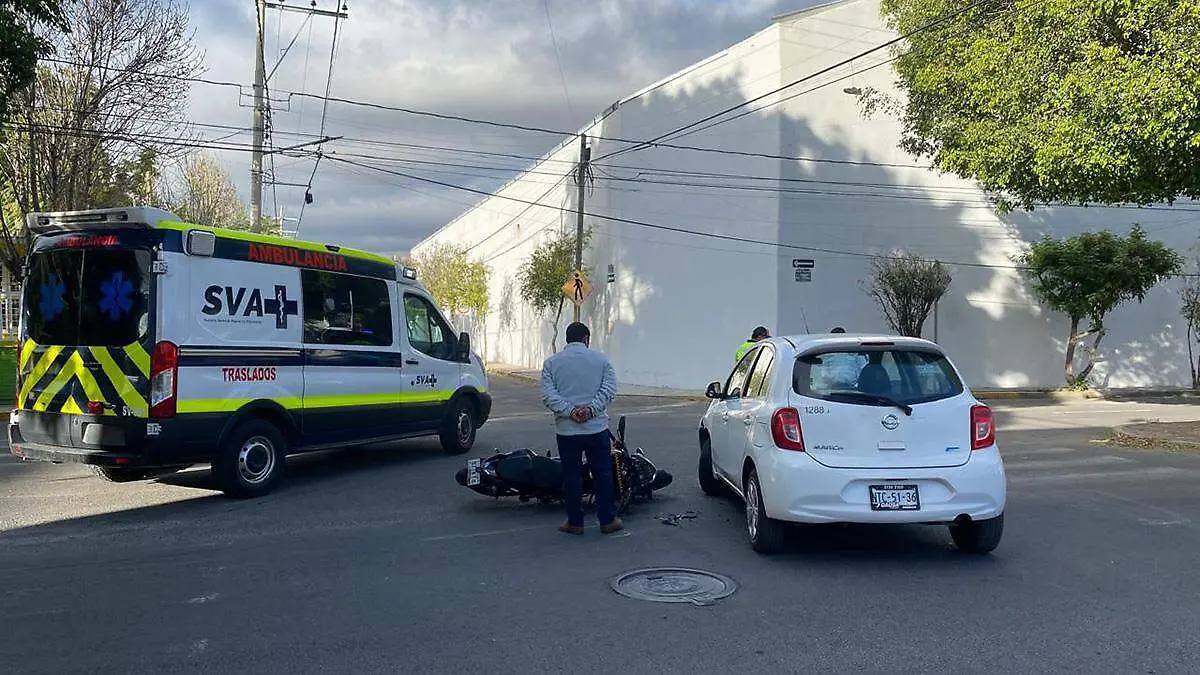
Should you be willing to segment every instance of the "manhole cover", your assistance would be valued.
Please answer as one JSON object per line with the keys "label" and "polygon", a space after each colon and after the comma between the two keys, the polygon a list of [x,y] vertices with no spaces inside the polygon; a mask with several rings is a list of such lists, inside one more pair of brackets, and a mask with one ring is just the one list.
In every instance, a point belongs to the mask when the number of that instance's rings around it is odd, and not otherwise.
{"label": "manhole cover", "polygon": [[611,583],[613,590],[628,598],[657,602],[688,603],[699,605],[709,605],[734,593],[737,587],[736,582],[725,576],[707,571],[684,568],[663,567],[640,569],[624,573],[614,578]]}

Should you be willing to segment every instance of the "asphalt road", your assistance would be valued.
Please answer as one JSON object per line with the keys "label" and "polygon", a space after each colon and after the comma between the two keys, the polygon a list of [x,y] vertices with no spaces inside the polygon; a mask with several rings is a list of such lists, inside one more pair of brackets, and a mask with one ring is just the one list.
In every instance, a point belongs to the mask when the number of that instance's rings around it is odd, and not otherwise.
{"label": "asphalt road", "polygon": [[[21,673],[194,672],[612,673],[823,672],[1200,672],[1200,585],[1194,575],[1200,552],[1200,456],[1122,450],[1088,442],[1115,420],[1197,417],[1190,406],[1090,403],[1067,407],[1025,404],[1000,410],[1001,443],[1011,480],[1005,539],[993,555],[981,558],[959,555],[942,527],[821,527],[797,529],[789,553],[769,559],[754,554],[745,542],[740,504],[703,496],[695,482],[695,425],[703,404],[624,398],[616,411],[629,413],[628,437],[677,478],[653,503],[635,505],[622,535],[570,537],[557,532],[559,508],[486,499],[458,486],[452,477],[465,458],[445,456],[429,441],[292,459],[286,484],[265,499],[232,502],[213,492],[203,468],[154,482],[110,486],[80,467],[0,461],[0,671]],[[709,607],[626,600],[609,589],[609,579],[623,571],[653,565],[696,567],[728,575],[740,584],[736,594]],[[552,447],[553,433],[530,385],[498,379],[496,418],[481,431],[475,456],[493,447]],[[668,527],[654,516],[689,511],[698,517]]]}

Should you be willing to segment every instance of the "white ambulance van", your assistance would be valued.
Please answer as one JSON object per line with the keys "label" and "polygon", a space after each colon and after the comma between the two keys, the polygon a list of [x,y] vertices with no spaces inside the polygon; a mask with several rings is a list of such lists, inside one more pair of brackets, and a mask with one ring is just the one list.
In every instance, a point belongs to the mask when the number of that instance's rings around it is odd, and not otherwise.
{"label": "white ambulance van", "polygon": [[287,454],[436,434],[447,453],[468,452],[492,408],[486,375],[466,333],[457,334],[411,270],[385,257],[335,246],[191,225],[166,212],[148,207],[30,214],[27,225],[35,237],[26,261],[18,363],[17,403],[9,421],[10,452],[23,458],[92,464],[100,475],[116,482],[143,479],[196,464],[210,463],[221,490],[233,497],[265,495],[279,480]]}

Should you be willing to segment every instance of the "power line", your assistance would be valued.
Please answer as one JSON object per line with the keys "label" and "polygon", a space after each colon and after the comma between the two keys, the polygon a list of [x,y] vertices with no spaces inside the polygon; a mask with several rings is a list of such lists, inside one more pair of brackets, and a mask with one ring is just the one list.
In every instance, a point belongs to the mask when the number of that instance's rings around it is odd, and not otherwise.
{"label": "power line", "polygon": [[[864,188],[880,190],[893,190],[930,194],[894,194],[875,192],[855,192],[707,182],[696,182],[621,177],[602,172],[605,179],[616,182],[771,193],[828,196],[844,196],[925,201],[971,206],[987,206],[992,204],[984,199],[969,200],[960,197],[979,194],[978,189],[936,186],[904,185],[858,181],[841,181],[795,178],[778,178],[762,176],[680,171],[679,175],[683,177],[748,180]],[[399,158],[359,153],[335,151],[327,154],[343,157],[392,163],[507,172],[512,168],[408,158]],[[1174,207],[1162,208],[1119,205],[1106,205],[1099,207],[1046,203],[1039,206],[1063,208],[1101,208],[1154,210],[1174,212],[1200,212],[1200,208]],[[494,176],[448,171],[434,172],[494,180]],[[526,175],[561,176],[559,172],[530,170],[523,171]],[[961,196],[957,199],[938,196],[938,192]],[[652,174],[659,170],[643,170]],[[662,171],[670,176],[670,171]]]}
{"label": "power line", "polygon": [[[458,122],[560,136],[577,137],[577,133],[535,126],[502,122],[365,101],[303,92],[276,92],[282,96],[286,94],[287,98],[308,98],[328,103],[335,103]],[[589,139],[643,146],[733,156],[839,165],[883,167],[887,168],[929,170],[924,166],[909,164],[870,162],[740,151],[625,138],[589,134]],[[137,71],[131,69],[107,68],[105,69],[149,76],[159,76],[184,81],[238,87],[240,91],[246,85],[195,78]],[[86,67],[87,64],[67,63]]]}
{"label": "power line", "polygon": [[[779,100],[766,103],[750,110],[744,111],[732,117],[713,121],[703,126],[673,136],[672,140],[677,140],[747,116],[774,106],[782,104],[822,88],[845,80],[895,62],[902,57],[898,55],[854,71],[846,75],[805,90],[790,95]],[[1005,10],[1003,14],[1010,14],[1024,8],[1020,7],[1014,2],[1013,6]],[[980,23],[971,23],[972,27],[979,27]],[[990,18],[988,22],[996,20],[999,16]]]}
{"label": "power line", "polygon": [[571,101],[567,81],[563,67],[561,55],[557,44],[549,6],[549,0],[543,0],[543,5],[549,30],[549,33],[556,57],[556,61],[569,113],[573,119],[575,115]]}
{"label": "power line", "polygon": [[[584,216],[664,231],[728,241],[763,245],[802,251],[875,259],[887,258],[884,255],[799,245],[691,230],[620,217],[584,212]],[[489,196],[494,196],[481,190],[415,175],[374,166],[331,155],[331,160],[349,164],[448,188]],[[1024,269],[1019,266],[1009,266],[957,261],[939,261],[947,265],[977,268],[998,269]],[[547,206],[531,201],[496,193],[495,197],[536,206]]]}
{"label": "power line", "polygon": [[[752,104],[780,93],[795,86],[852,63],[873,53],[887,48],[922,32],[926,31],[993,0],[976,0],[962,8],[939,17],[924,24],[913,30],[898,36],[881,44],[793,81],[773,90],[729,107],[725,109],[667,133],[659,135],[646,143],[651,144],[715,119]],[[635,146],[602,156],[598,160],[627,152],[634,152],[646,146]]]}

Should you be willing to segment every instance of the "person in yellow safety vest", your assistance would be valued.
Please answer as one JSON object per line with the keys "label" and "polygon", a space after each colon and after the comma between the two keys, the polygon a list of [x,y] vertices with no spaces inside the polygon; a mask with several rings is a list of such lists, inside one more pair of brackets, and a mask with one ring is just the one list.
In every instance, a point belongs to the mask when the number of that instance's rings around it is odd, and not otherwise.
{"label": "person in yellow safety vest", "polygon": [[769,332],[767,328],[762,326],[758,326],[753,331],[749,340],[743,342],[735,352],[735,365],[739,362],[748,351],[759,341],[770,338]]}

